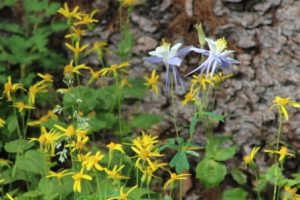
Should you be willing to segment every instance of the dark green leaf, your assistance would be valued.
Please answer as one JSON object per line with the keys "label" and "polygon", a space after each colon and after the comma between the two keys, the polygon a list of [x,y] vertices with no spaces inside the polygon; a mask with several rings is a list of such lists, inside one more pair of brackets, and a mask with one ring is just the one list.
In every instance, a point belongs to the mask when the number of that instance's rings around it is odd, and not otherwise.
{"label": "dark green leaf", "polygon": [[236,152],[236,146],[231,147],[223,148],[218,149],[214,157],[215,160],[220,161],[225,161],[233,157]]}
{"label": "dark green leaf", "polygon": [[185,170],[188,170],[190,167],[189,162],[187,157],[186,152],[182,151],[178,151],[180,152],[177,152],[170,162],[170,166],[173,167],[175,167],[175,169],[177,173],[181,173]]}
{"label": "dark green leaf", "polygon": [[240,170],[236,168],[235,168],[231,171],[231,175],[234,180],[238,183],[242,185],[246,183],[247,181],[247,176]]}
{"label": "dark green leaf", "polygon": [[22,139],[17,139],[19,140],[16,140],[6,143],[4,148],[5,148],[6,151],[10,153],[22,153],[24,152],[33,146],[35,144],[32,142],[30,142],[26,140]]}
{"label": "dark green leaf", "polygon": [[150,128],[151,126],[160,122],[163,118],[162,116],[154,114],[152,114],[144,113],[134,117],[132,121],[132,126],[137,128],[146,129]]}
{"label": "dark green leaf", "polygon": [[46,175],[48,172],[45,155],[41,152],[34,150],[29,150],[23,155],[18,156],[16,162],[17,169],[18,168],[24,170],[28,172],[36,173],[37,174]]}
{"label": "dark green leaf", "polygon": [[215,161],[207,158],[205,158],[199,162],[196,169],[196,177],[207,187],[214,187],[219,185],[224,179],[227,172],[226,166]]}
{"label": "dark green leaf", "polygon": [[222,195],[222,200],[246,200],[248,195],[248,193],[244,190],[240,188],[234,188],[232,189],[226,190]]}

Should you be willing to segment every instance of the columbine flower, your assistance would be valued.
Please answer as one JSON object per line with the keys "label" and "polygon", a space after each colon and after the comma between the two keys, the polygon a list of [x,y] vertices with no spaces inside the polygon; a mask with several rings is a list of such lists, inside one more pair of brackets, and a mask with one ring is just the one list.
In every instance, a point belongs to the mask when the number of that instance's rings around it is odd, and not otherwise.
{"label": "columbine flower", "polygon": [[292,188],[289,186],[285,186],[284,189],[283,199],[281,200],[300,200],[300,195],[298,194],[297,193],[297,188]]}
{"label": "columbine flower", "polygon": [[4,85],[4,87],[3,96],[7,98],[8,101],[12,101],[12,97],[13,93],[14,93],[18,90],[22,90],[26,91],[21,83],[15,83],[13,84],[11,80],[11,75],[10,77],[9,75],[8,80]]}
{"label": "columbine flower", "polygon": [[131,188],[125,193],[124,191],[124,187],[121,187],[120,192],[120,196],[118,197],[114,197],[107,199],[110,200],[127,200],[129,199],[128,196],[130,193],[138,187],[138,185],[135,185],[135,186]]}
{"label": "columbine flower", "polygon": [[183,57],[190,51],[191,47],[183,48],[179,50],[179,49],[182,45],[182,43],[178,43],[171,47],[171,44],[166,42],[163,38],[162,43],[162,45],[158,47],[153,51],[149,52],[149,54],[152,57],[148,57],[144,58],[144,60],[151,63],[156,64],[163,62],[166,67],[166,79],[165,83],[167,88],[169,88],[170,84],[169,75],[170,77],[170,68],[172,69],[173,73],[173,78],[176,85],[177,87],[179,82],[184,89],[184,83],[181,78],[178,71],[177,67],[181,65]]}
{"label": "columbine flower", "polygon": [[17,102],[12,106],[18,108],[18,111],[21,112],[25,109],[35,109],[35,107],[28,105],[27,106],[24,102],[21,101]]}
{"label": "columbine flower", "polygon": [[173,173],[169,171],[170,177],[170,179],[164,184],[163,188],[165,191],[170,184],[172,188],[174,184],[177,180],[183,180],[188,179],[186,178],[192,174],[179,174]]}
{"label": "columbine flower", "polygon": [[72,177],[74,181],[73,190],[75,192],[79,192],[80,194],[81,190],[81,180],[83,179],[91,181],[92,179],[92,177],[86,174],[83,174],[83,169],[82,167],[81,171],[72,176]]}
{"label": "columbine flower", "polygon": [[279,113],[284,115],[285,119],[288,120],[288,113],[286,107],[289,106],[297,108],[300,108],[300,103],[298,103],[294,101],[290,100],[290,98],[285,98],[277,96],[276,96],[271,107],[270,106],[270,110],[275,106],[279,107],[278,108],[278,111]]}
{"label": "columbine flower", "polygon": [[64,7],[59,9],[57,12],[61,14],[65,17],[69,19],[75,18],[79,20],[81,19],[81,15],[78,11],[79,7],[77,6],[71,11],[70,11],[67,3],[64,3]]}
{"label": "columbine flower", "polygon": [[221,38],[216,41],[206,38],[206,42],[208,43],[209,49],[210,50],[206,50],[193,47],[189,50],[199,53],[200,53],[208,57],[206,61],[205,61],[199,66],[195,69],[186,75],[187,76],[199,70],[202,74],[205,70],[207,74],[207,77],[210,73],[211,78],[215,72],[216,72],[217,68],[228,68],[232,64],[239,64],[240,62],[232,58],[228,57],[228,54],[232,53],[235,51],[227,50],[226,51],[227,45],[227,41],[223,38]]}
{"label": "columbine flower", "polygon": [[152,88],[150,89],[153,90],[155,93],[157,97],[158,95],[158,83],[159,75],[156,74],[156,70],[153,70],[150,77],[144,76],[144,77],[146,81],[146,85]]}
{"label": "columbine flower", "polygon": [[129,66],[130,64],[130,63],[126,61],[127,62],[123,62],[119,64],[114,64],[109,67],[102,68],[100,71],[100,74],[103,76],[113,73],[115,73],[119,70]]}
{"label": "columbine flower", "polygon": [[244,156],[243,158],[243,162],[242,164],[246,166],[249,165],[251,165],[253,163],[254,159],[255,156],[258,151],[259,151],[260,147],[255,147],[251,150],[250,154]]}
{"label": "columbine flower", "polygon": [[116,165],[115,165],[112,170],[110,170],[106,168],[104,170],[108,176],[109,179],[118,180],[129,179],[129,177],[125,176],[124,176],[118,173],[124,168],[124,165],[123,165],[118,168],[117,167]]}
{"label": "columbine flower", "polygon": [[4,119],[0,118],[0,128],[4,127],[4,126],[6,123]]}
{"label": "columbine flower", "polygon": [[288,148],[286,146],[282,146],[279,151],[273,150],[264,150],[264,152],[272,154],[277,154],[279,155],[279,159],[278,161],[280,162],[284,160],[286,156],[295,157],[295,155],[288,152]]}

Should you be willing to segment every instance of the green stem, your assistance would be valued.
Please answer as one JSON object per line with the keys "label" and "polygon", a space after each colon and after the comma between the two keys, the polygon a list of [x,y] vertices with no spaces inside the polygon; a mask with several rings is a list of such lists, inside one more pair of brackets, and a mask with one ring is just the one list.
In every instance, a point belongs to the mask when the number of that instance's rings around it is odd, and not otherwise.
{"label": "green stem", "polygon": [[15,119],[16,119],[17,127],[17,132],[19,139],[23,139],[22,138],[21,132],[18,120],[16,108],[15,107],[13,108]]}
{"label": "green stem", "polygon": [[[282,127],[282,114],[280,110],[279,111],[279,123],[277,135],[276,144],[276,151],[279,151],[279,145],[281,133]],[[275,197],[279,196],[279,190],[277,195],[277,183],[278,177],[277,170],[275,170],[275,183],[273,193],[273,200],[274,200],[278,199]],[[275,162],[278,162],[277,159],[278,156],[275,153]]]}
{"label": "green stem", "polygon": [[177,140],[179,137],[179,135],[177,127],[176,118],[176,114],[175,99],[175,95],[174,97],[175,90],[173,80],[173,79],[172,77],[170,81],[171,83],[171,93],[172,105],[173,117],[173,121],[176,134]]}
{"label": "green stem", "polygon": [[102,199],[101,196],[101,192],[99,178],[96,171],[94,169],[94,172],[96,179],[98,194],[100,200]]}
{"label": "green stem", "polygon": [[179,199],[182,200],[183,194],[183,180],[180,180],[179,185],[179,195],[180,195]]}

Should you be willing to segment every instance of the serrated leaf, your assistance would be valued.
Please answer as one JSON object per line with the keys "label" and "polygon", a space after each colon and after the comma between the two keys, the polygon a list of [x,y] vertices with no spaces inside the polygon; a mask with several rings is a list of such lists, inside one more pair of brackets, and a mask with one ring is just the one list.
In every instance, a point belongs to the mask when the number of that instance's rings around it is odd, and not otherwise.
{"label": "serrated leaf", "polygon": [[[276,184],[281,186],[285,185],[285,184],[287,181],[282,173],[282,171],[278,165],[279,164],[273,164],[272,166],[268,168],[265,174],[265,178],[266,180],[274,185]],[[277,181],[277,182],[274,181],[278,180]]]}
{"label": "serrated leaf", "polygon": [[43,153],[35,150],[29,150],[24,154],[17,157],[16,163],[16,167],[25,171],[43,175],[46,175],[47,171],[46,157],[45,156]]}
{"label": "serrated leaf", "polygon": [[246,183],[247,181],[247,176],[240,170],[236,168],[235,168],[231,171],[231,175],[234,180],[238,183],[242,185]]}
{"label": "serrated leaf", "polygon": [[225,161],[231,158],[235,155],[237,147],[236,149],[236,146],[234,146],[232,147],[222,148],[218,149],[214,157],[215,160],[220,161]]}
{"label": "serrated leaf", "polygon": [[6,143],[4,148],[5,148],[6,151],[10,153],[22,153],[29,149],[30,148],[35,144],[33,143],[23,139],[19,139],[17,140],[16,140]]}
{"label": "serrated leaf", "polygon": [[217,122],[222,121],[220,122],[224,122],[224,117],[223,115],[212,112],[202,112],[201,115],[208,117],[214,121]]}
{"label": "serrated leaf", "polygon": [[163,118],[162,116],[154,114],[152,114],[144,113],[134,117],[132,121],[132,126],[137,128],[146,129],[150,128],[151,126],[160,122]]}
{"label": "serrated leaf", "polygon": [[196,126],[199,120],[198,115],[199,114],[195,113],[190,123],[189,129],[189,133],[190,137],[192,137],[194,133],[195,129]]}
{"label": "serrated leaf", "polygon": [[218,162],[211,159],[205,158],[199,162],[196,168],[196,177],[207,187],[214,187],[219,185],[224,179],[227,172],[226,166],[223,165]]}
{"label": "serrated leaf", "polygon": [[170,166],[173,167],[175,167],[175,169],[177,173],[181,173],[185,170],[188,170],[190,167],[188,159],[186,153],[184,151],[180,151],[178,152],[177,152],[170,162]]}
{"label": "serrated leaf", "polygon": [[226,190],[222,195],[222,200],[246,200],[248,195],[248,193],[244,190],[240,188],[234,188],[232,189]]}

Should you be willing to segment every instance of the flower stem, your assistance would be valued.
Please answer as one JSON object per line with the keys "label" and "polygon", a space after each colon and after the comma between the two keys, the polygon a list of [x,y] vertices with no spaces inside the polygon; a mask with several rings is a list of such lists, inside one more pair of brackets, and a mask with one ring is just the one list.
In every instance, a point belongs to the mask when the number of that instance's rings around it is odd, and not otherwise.
{"label": "flower stem", "polygon": [[173,117],[173,121],[176,134],[176,137],[179,138],[179,135],[177,127],[176,119],[176,115],[175,100],[175,95],[174,97],[175,90],[173,82],[173,78],[172,77],[170,81],[171,83],[171,95],[172,105]]}
{"label": "flower stem", "polygon": [[[279,151],[279,145],[281,133],[282,127],[282,114],[280,110],[279,111],[279,120],[278,118],[279,124],[277,133],[276,146],[276,151]],[[280,194],[277,194],[277,183],[278,177],[277,170],[275,170],[275,181],[273,193],[273,200],[276,200],[276,196]],[[277,155],[275,155],[275,162],[277,162]]]}
{"label": "flower stem", "polygon": [[101,192],[99,180],[98,176],[96,171],[94,169],[94,172],[96,179],[98,194],[100,200],[102,199],[101,196]]}

